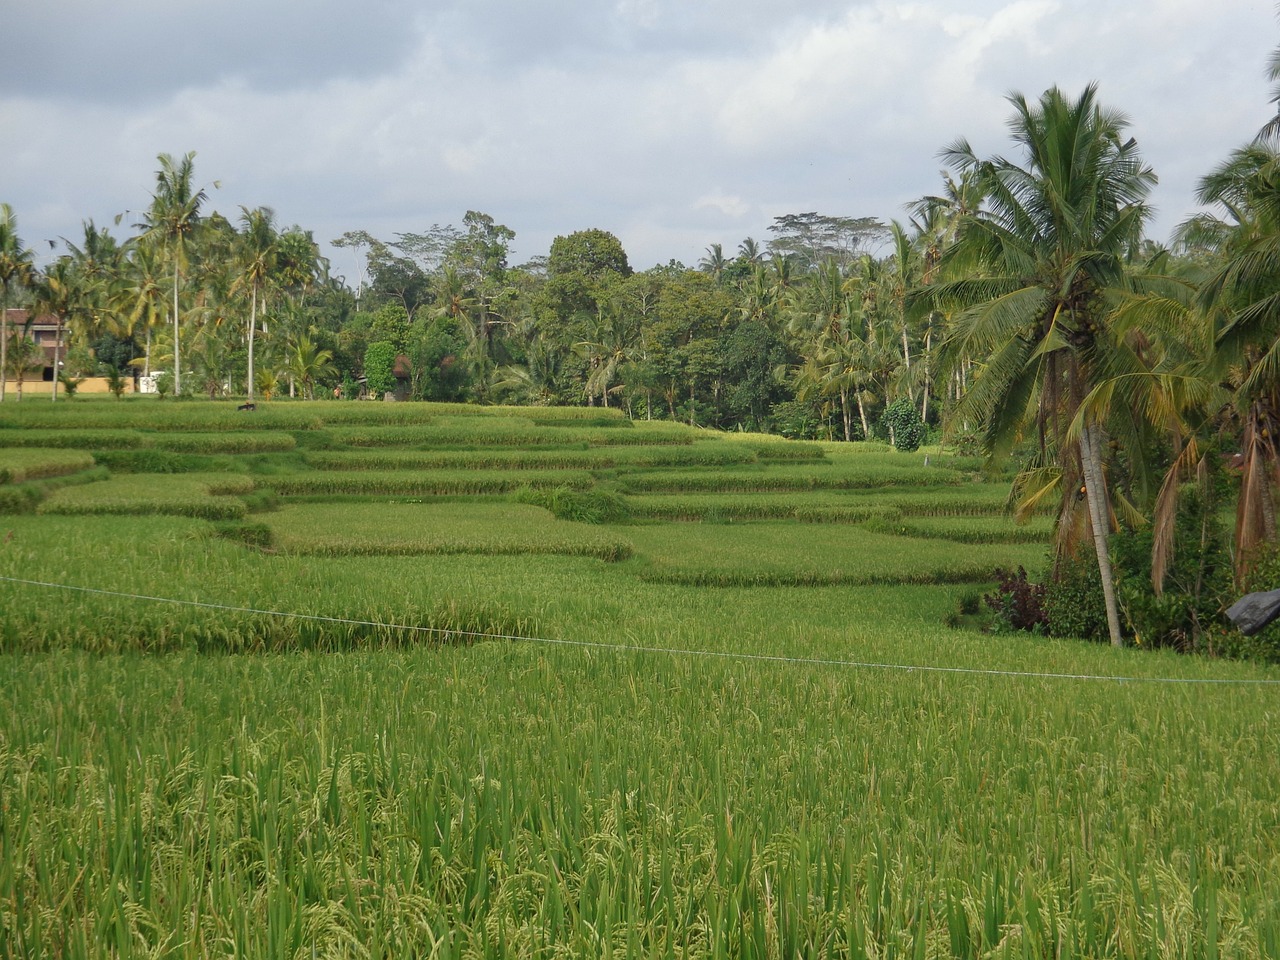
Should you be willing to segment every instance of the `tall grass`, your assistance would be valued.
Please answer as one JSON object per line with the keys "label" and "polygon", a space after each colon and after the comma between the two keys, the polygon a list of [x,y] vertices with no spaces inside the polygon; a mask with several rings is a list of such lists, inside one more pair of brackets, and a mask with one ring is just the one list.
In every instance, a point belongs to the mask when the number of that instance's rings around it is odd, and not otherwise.
{"label": "tall grass", "polygon": [[272,534],[272,544],[280,550],[297,555],[350,556],[400,556],[460,554],[521,555],[555,554],[592,557],[613,562],[631,555],[632,547],[625,538],[584,525],[557,520],[543,507],[509,503],[379,504],[359,503],[338,505],[291,505],[271,514],[265,522]]}
{"label": "tall grass", "polygon": [[63,475],[89,469],[95,464],[91,454],[78,451],[62,450],[0,449],[0,484],[11,484]]}
{"label": "tall grass", "polygon": [[167,514],[217,520],[241,518],[248,512],[245,503],[232,495],[250,493],[254,488],[254,482],[248,477],[225,474],[195,475],[175,476],[125,476],[87,485],[62,488],[53,493],[37,507],[37,513],[60,515],[86,515],[109,514],[138,515]]}
{"label": "tall grass", "polygon": [[[779,464],[757,437],[720,438],[676,425],[600,426],[613,412],[510,411],[347,403],[273,404],[236,419],[217,405],[137,402],[64,405],[137,435],[297,431],[295,452],[193,454],[137,447],[180,468],[215,462],[255,473],[104,476],[102,468],[0,488],[61,503],[135,505],[131,515],[9,515],[0,526],[0,577],[63,583],[106,592],[60,591],[0,581],[0,956],[579,957],[1269,958],[1280,955],[1280,845],[1274,791],[1280,770],[1274,687],[1037,679],[1024,672],[1224,681],[1278,680],[1276,669],[1068,642],[946,630],[941,620],[990,568],[1041,562],[1042,545],[1004,543],[1007,487],[968,481],[967,472],[860,445],[822,445],[827,462]],[[587,527],[498,495],[572,505],[621,502],[609,487],[649,476],[658,489],[624,498],[633,515],[705,521]],[[416,450],[326,451],[345,430],[437,435]],[[347,503],[295,504],[245,519],[246,500],[272,497],[266,488]],[[165,504],[235,504],[230,520],[161,515]],[[796,490],[755,489],[742,478],[790,477]],[[440,437],[466,435],[477,450],[429,449]],[[15,432],[76,432],[72,416]],[[802,483],[855,476],[878,482],[830,488]],[[601,446],[587,435],[642,437],[635,446]],[[355,500],[450,496],[419,504]],[[121,594],[165,597],[214,607],[145,601]]]}
{"label": "tall grass", "polygon": [[460,494],[493,494],[509,492],[522,486],[588,488],[595,482],[590,472],[570,470],[527,470],[515,471],[454,469],[450,470],[356,471],[320,471],[264,476],[261,482],[283,495],[425,496]]}

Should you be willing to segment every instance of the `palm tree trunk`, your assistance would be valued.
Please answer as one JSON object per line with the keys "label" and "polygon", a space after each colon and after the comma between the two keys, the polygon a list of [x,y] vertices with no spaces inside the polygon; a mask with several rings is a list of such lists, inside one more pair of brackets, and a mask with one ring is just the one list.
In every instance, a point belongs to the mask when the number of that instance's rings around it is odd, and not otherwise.
{"label": "palm tree trunk", "polygon": [[844,436],[845,442],[852,442],[851,429],[852,425],[851,416],[852,416],[848,400],[848,388],[843,388],[840,392],[842,420],[843,418]]}
{"label": "palm tree trunk", "polygon": [[911,369],[911,358],[909,346],[908,333],[905,322],[902,331],[902,340],[904,361],[909,399],[914,403],[914,391],[912,386],[910,377]]}
{"label": "palm tree trunk", "polygon": [[179,271],[175,260],[173,291],[173,309],[174,341],[173,358],[174,362],[173,381],[173,391],[175,396],[179,396],[181,392],[180,377],[180,351],[179,340],[180,336],[179,313]]}
{"label": "palm tree trunk", "polygon": [[5,400],[5,389],[8,373],[7,341],[8,337],[7,314],[7,287],[6,294],[0,302],[0,403]]}
{"label": "palm tree trunk", "polygon": [[52,401],[56,402],[58,393],[59,373],[59,352],[62,328],[62,316],[58,315],[55,333],[54,353],[53,360],[52,395]]}
{"label": "palm tree trunk", "polygon": [[252,404],[254,397],[254,352],[257,304],[257,292],[255,283],[251,296],[251,314],[248,335],[247,402]]}
{"label": "palm tree trunk", "polygon": [[861,390],[857,390],[856,394],[859,413],[864,435],[863,439],[868,440],[872,438],[870,432]]}
{"label": "palm tree trunk", "polygon": [[927,423],[930,387],[929,366],[929,358],[931,346],[932,325],[926,331],[924,346],[923,363],[923,393],[921,423]]}
{"label": "palm tree trunk", "polygon": [[1101,428],[1097,423],[1083,427],[1079,443],[1086,495],[1106,610],[1110,642],[1115,647],[1124,646],[1120,628],[1113,573],[1109,555],[1108,540],[1109,515],[1101,462]]}

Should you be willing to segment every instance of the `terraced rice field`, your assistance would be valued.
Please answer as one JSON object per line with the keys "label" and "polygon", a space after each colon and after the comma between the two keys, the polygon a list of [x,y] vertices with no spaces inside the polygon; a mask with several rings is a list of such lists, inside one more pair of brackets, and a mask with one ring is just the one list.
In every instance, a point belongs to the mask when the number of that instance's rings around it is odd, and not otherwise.
{"label": "terraced rice field", "polygon": [[981,635],[942,626],[962,594],[982,589],[995,566],[1042,565],[1050,519],[1018,526],[1001,510],[1008,488],[983,480],[976,463],[937,451],[903,456],[877,444],[803,444],[626,421],[611,411],[340,403],[274,403],[247,415],[219,405],[138,400],[5,404],[0,415],[0,837],[0,956],[741,957],[1280,957],[1280,689],[1274,669],[1036,638]]}

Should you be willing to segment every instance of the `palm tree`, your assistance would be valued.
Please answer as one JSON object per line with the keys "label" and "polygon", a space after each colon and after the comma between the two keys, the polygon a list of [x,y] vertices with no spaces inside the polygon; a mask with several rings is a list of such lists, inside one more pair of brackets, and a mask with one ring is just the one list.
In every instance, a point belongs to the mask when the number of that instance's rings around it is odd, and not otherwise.
{"label": "palm tree", "polygon": [[293,343],[288,358],[288,374],[302,386],[304,398],[308,400],[314,400],[314,388],[316,381],[324,377],[334,376],[336,372],[331,351],[319,348],[306,334],[300,334]]}
{"label": "palm tree", "polygon": [[[930,293],[932,303],[961,308],[947,343],[949,354],[989,358],[959,406],[985,425],[987,452],[998,457],[1031,430],[1037,436],[1041,458],[1057,460],[1068,475],[1080,470],[1105,601],[1111,643],[1122,644],[1108,544],[1110,510],[1103,470],[1103,424],[1092,416],[1072,425],[1082,401],[1097,382],[1111,375],[1125,349],[1109,326],[1108,298],[1128,285],[1126,263],[1138,246],[1150,209],[1145,200],[1157,177],[1142,161],[1134,140],[1123,138],[1127,118],[1099,105],[1092,83],[1074,101],[1054,87],[1030,104],[1020,94],[1009,97],[1016,111],[1009,124],[1014,140],[1026,153],[1025,167],[1001,157],[980,160],[966,141],[960,140],[942,154],[951,166],[978,179],[986,208],[963,219],[957,241],[945,257],[969,266],[969,277],[938,284]],[[1063,521],[1075,496],[1067,494],[1059,525],[1060,536],[1066,536]]]}
{"label": "palm tree", "polygon": [[133,241],[127,245],[111,296],[115,321],[113,332],[118,336],[136,336],[140,326],[144,337],[143,374],[149,376],[151,372],[153,330],[161,326],[165,318],[166,280],[160,253],[156,245],[145,241]]}
{"label": "palm tree", "polygon": [[158,159],[160,166],[151,205],[144,217],[145,236],[155,240],[164,250],[172,271],[173,372],[174,394],[181,393],[180,327],[179,292],[183,269],[188,265],[190,243],[201,222],[200,209],[207,197],[206,190],[193,190],[194,152],[187,152],[180,161],[167,154],[159,154]]}
{"label": "palm tree", "polygon": [[254,351],[259,299],[277,262],[279,236],[274,227],[274,212],[265,206],[252,210],[242,206],[241,224],[244,229],[238,234],[236,254],[239,270],[233,287],[248,291],[250,300],[250,315],[248,329],[247,399],[252,404],[254,397]]}
{"label": "palm tree", "polygon": [[709,246],[704,257],[699,260],[698,269],[710,275],[718,285],[722,280],[724,272],[728,264],[721,244],[716,243]]}
{"label": "palm tree", "polygon": [[1234,152],[1228,160],[1201,182],[1197,200],[1225,211],[1225,217],[1201,216],[1182,226],[1182,239],[1213,250],[1221,258],[1219,266],[1201,285],[1196,302],[1208,321],[1214,344],[1211,376],[1231,389],[1235,414],[1242,429],[1242,486],[1237,506],[1236,539],[1237,574],[1241,579],[1260,545],[1277,541],[1275,488],[1280,472],[1280,281],[1280,152],[1257,142]]}
{"label": "palm tree", "polygon": [[83,296],[74,261],[70,256],[62,256],[51,264],[37,280],[34,286],[35,295],[32,304],[32,317],[46,313],[53,315],[56,321],[56,329],[54,343],[52,389],[52,400],[57,401],[60,366],[60,350],[64,324],[79,307]]}
{"label": "palm tree", "polygon": [[32,273],[32,256],[30,251],[24,247],[17,233],[17,221],[12,206],[0,203],[0,402],[4,402],[8,363],[7,352],[8,344],[7,313],[9,293],[14,286],[28,284]]}

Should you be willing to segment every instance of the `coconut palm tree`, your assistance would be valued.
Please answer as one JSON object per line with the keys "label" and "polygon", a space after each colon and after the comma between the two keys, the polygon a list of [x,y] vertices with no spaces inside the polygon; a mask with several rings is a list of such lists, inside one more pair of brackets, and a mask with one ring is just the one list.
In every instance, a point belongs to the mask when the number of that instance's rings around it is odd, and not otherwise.
{"label": "coconut palm tree", "polygon": [[167,281],[161,254],[156,244],[136,240],[127,244],[111,294],[114,322],[113,333],[117,336],[128,336],[136,338],[141,327],[143,342],[143,375],[150,376],[151,368],[153,331],[164,323],[166,313]]}
{"label": "coconut palm tree", "polygon": [[[942,153],[950,167],[977,178],[986,201],[984,209],[963,218],[955,244],[943,257],[967,266],[968,277],[938,284],[928,293],[932,303],[959,309],[947,345],[950,356],[988,357],[959,407],[985,426],[988,453],[999,456],[1029,434],[1036,436],[1042,458],[1056,460],[1066,474],[1082,476],[1092,538],[1103,587],[1111,643],[1122,644],[1108,544],[1110,512],[1103,467],[1104,423],[1088,416],[1071,429],[1082,400],[1097,382],[1111,376],[1124,347],[1109,327],[1109,297],[1130,285],[1126,265],[1139,244],[1150,209],[1145,200],[1157,177],[1142,161],[1135,140],[1124,137],[1127,117],[1099,105],[1092,83],[1074,100],[1053,87],[1032,104],[1019,94],[1009,97],[1015,111],[1009,125],[1014,140],[1026,154],[1024,166],[999,156],[981,160],[964,139]],[[1059,529],[1073,499],[1073,491],[1065,496]]]}
{"label": "coconut palm tree", "polygon": [[33,318],[48,313],[56,319],[53,361],[52,400],[57,401],[60,367],[60,353],[64,324],[80,308],[84,295],[75,262],[71,256],[62,256],[47,267],[34,283],[34,295],[31,311]]}
{"label": "coconut palm tree", "polygon": [[160,154],[157,159],[160,165],[151,204],[141,225],[146,231],[146,237],[156,242],[164,252],[172,272],[173,374],[175,395],[181,392],[180,326],[179,294],[183,270],[188,266],[193,237],[201,225],[200,208],[208,198],[205,189],[196,190],[193,185],[195,152],[189,152],[178,161],[168,154]]}
{"label": "coconut palm tree", "polygon": [[1223,210],[1222,216],[1207,215],[1190,220],[1182,229],[1182,239],[1213,250],[1222,260],[1201,285],[1196,302],[1206,317],[1214,342],[1210,376],[1231,389],[1235,414],[1241,429],[1244,461],[1236,524],[1237,573],[1241,578],[1260,545],[1277,541],[1275,491],[1280,472],[1280,305],[1280,151],[1257,142],[1234,152],[1223,165],[1201,181],[1197,200]]}
{"label": "coconut palm tree", "polygon": [[302,386],[304,398],[313,401],[315,384],[321,378],[334,376],[336,371],[331,350],[320,349],[306,333],[300,335],[292,342],[288,357],[288,374]]}
{"label": "coconut palm tree", "polygon": [[254,352],[259,300],[263,295],[268,281],[277,264],[279,236],[275,228],[273,211],[265,206],[252,210],[242,206],[241,231],[237,236],[235,253],[238,269],[232,288],[248,292],[250,302],[250,312],[248,328],[248,352],[247,397],[251,404],[254,398]]}
{"label": "coconut palm tree", "polygon": [[7,312],[9,296],[13,287],[24,285],[29,282],[32,274],[32,253],[23,244],[18,235],[17,219],[11,206],[7,204],[0,204],[0,403],[5,399],[6,372],[8,368],[7,350],[8,346]]}

